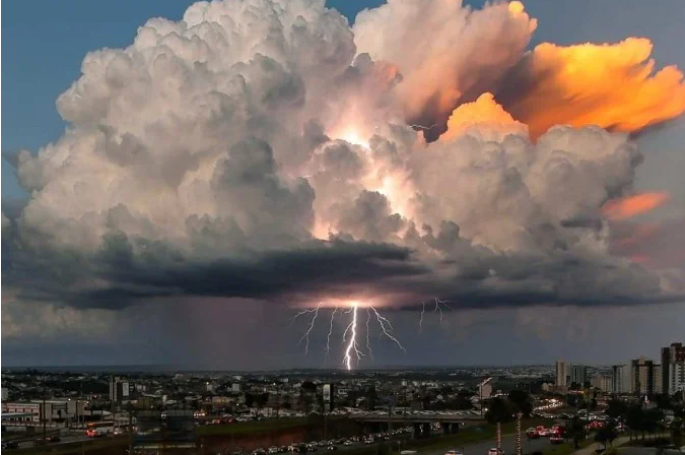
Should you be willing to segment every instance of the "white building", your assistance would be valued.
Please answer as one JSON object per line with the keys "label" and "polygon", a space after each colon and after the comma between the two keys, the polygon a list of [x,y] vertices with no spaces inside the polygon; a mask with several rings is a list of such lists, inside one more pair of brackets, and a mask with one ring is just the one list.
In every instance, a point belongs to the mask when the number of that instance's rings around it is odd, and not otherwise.
{"label": "white building", "polygon": [[670,394],[674,394],[680,391],[685,393],[685,361],[680,363],[673,363],[669,365],[668,378],[669,389],[668,390]]}
{"label": "white building", "polygon": [[86,400],[81,401],[77,400],[40,400],[42,401],[20,402],[6,402],[2,403],[2,412],[4,415],[17,414],[21,414],[22,418],[13,423],[17,424],[21,423],[31,425],[41,424],[44,418],[47,426],[65,426],[71,422],[76,422],[80,416],[84,416],[87,412],[85,408],[87,404]]}
{"label": "white building", "polygon": [[643,395],[648,395],[662,393],[663,389],[663,383],[662,366],[644,357],[631,361],[631,373],[633,392]]}
{"label": "white building", "polygon": [[481,398],[486,399],[491,397],[493,389],[492,387],[491,380],[493,378],[488,378],[478,385],[478,394],[479,398]]}
{"label": "white building", "polygon": [[591,380],[591,386],[605,393],[612,393],[612,376],[595,375]]}
{"label": "white building", "polygon": [[567,387],[567,382],[568,372],[567,365],[565,361],[556,361],[555,368],[556,377],[555,384],[558,387]]}
{"label": "white building", "polygon": [[572,365],[571,370],[571,383],[579,385],[582,389],[587,381],[587,368],[583,365]]}
{"label": "white building", "polygon": [[611,393],[616,394],[625,394],[633,392],[633,385],[630,365],[615,365],[612,367],[611,384]]}

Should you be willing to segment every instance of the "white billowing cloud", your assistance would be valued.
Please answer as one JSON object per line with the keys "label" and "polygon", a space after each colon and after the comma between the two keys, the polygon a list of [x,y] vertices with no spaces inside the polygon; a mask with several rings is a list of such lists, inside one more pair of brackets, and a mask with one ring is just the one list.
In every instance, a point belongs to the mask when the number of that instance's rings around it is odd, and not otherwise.
{"label": "white billowing cloud", "polygon": [[87,54],[82,66],[83,75],[57,100],[61,116],[73,125],[62,138],[40,150],[37,158],[24,151],[19,156],[18,172],[21,183],[29,190],[38,190],[21,217],[25,229],[39,234],[50,243],[95,250],[103,233],[113,229],[150,238],[186,242],[196,229],[217,229],[216,221],[233,233],[242,233],[239,242],[249,241],[252,231],[281,230],[275,236],[301,240],[313,221],[310,211],[314,195],[298,170],[346,113],[348,92],[377,91],[389,81],[381,79],[367,57],[354,66],[355,48],[347,22],[337,11],[325,9],[320,2],[304,0],[291,2],[235,1],[194,4],[179,23],[155,18],[140,28],[133,44],[125,49],[107,49]]}
{"label": "white billowing cloud", "polygon": [[[607,242],[610,227],[597,216],[604,201],[630,190],[640,155],[626,134],[612,134],[598,128],[555,127],[533,143],[525,126],[512,118],[488,94],[452,110],[462,97],[493,83],[519,58],[535,25],[518,3],[488,5],[478,12],[444,0],[393,2],[361,14],[353,32],[343,17],[314,0],[229,0],[192,5],[179,23],[155,18],[140,29],[130,48],[98,50],[85,56],[81,77],[58,100],[59,112],[71,125],[63,137],[33,155],[25,150],[18,157],[19,180],[33,195],[17,222],[24,264],[35,252],[83,267],[83,275],[39,264],[52,281],[35,292],[43,297],[58,288],[59,298],[96,290],[102,306],[130,304],[129,296],[192,295],[255,298],[280,297],[279,292],[325,294],[328,289],[407,293],[407,300],[433,295],[467,294],[464,305],[473,306],[480,296],[492,305],[506,305],[512,293],[521,304],[548,302],[612,302],[631,293],[635,301],[665,298],[654,275],[610,254]],[[397,102],[413,117],[436,107],[450,129],[438,140],[430,143],[404,123]],[[12,279],[38,280],[23,267],[13,269]],[[449,94],[432,106],[433,93]],[[77,302],[99,302],[88,293]],[[421,41],[427,29],[436,43]],[[71,273],[69,284],[58,282]]]}
{"label": "white billowing cloud", "polygon": [[[429,144],[425,152],[411,156],[419,196],[419,207],[423,220],[434,226],[447,219],[460,227],[462,236],[496,251],[544,251],[556,249],[563,241],[565,249],[591,240],[593,249],[604,252],[607,246],[600,231],[590,230],[591,239],[584,239],[582,230],[565,228],[564,224],[571,224],[597,218],[597,209],[609,196],[629,187],[633,179],[634,168],[642,157],[626,135],[612,134],[598,128],[575,129],[568,127],[557,127],[545,135],[535,145],[514,123],[509,134],[501,134],[501,125],[472,128],[452,139],[440,140]],[[493,140],[493,133],[498,134],[500,140]]]}
{"label": "white billowing cloud", "polygon": [[525,50],[537,25],[536,20],[529,17],[519,2],[486,4],[482,10],[473,10],[460,0],[390,0],[378,8],[364,10],[358,14],[354,27],[355,39],[359,52],[367,52],[376,60],[385,60],[397,66],[404,79],[398,87],[401,103],[409,119],[415,121],[444,123],[457,104],[494,87],[508,69],[518,62]]}

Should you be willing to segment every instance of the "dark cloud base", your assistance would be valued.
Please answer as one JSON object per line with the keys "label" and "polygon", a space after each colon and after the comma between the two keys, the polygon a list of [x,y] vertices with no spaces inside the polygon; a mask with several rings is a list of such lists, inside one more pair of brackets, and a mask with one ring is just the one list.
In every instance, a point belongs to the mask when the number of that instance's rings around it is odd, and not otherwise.
{"label": "dark cloud base", "polygon": [[626,268],[584,260],[562,252],[553,257],[526,255],[482,255],[473,260],[447,261],[431,265],[419,259],[411,249],[390,244],[339,240],[307,242],[300,247],[257,252],[245,250],[235,257],[203,260],[186,258],[181,252],[164,243],[129,238],[122,234],[107,235],[100,251],[95,255],[89,256],[71,251],[32,250],[11,234],[3,237],[3,288],[19,290],[17,297],[28,300],[57,302],[80,308],[121,309],[137,303],[162,298],[209,297],[246,298],[293,306],[333,299],[373,299],[392,309],[407,311],[421,311],[421,302],[437,298],[448,301],[454,309],[514,308],[540,305],[619,306],[684,300],[684,295],[660,295],[658,279],[637,266]]}

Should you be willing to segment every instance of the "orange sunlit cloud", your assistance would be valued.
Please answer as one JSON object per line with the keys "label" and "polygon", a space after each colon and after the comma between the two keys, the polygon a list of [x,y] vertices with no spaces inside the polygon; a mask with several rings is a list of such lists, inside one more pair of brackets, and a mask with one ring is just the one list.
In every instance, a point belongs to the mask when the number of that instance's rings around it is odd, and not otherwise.
{"label": "orange sunlit cloud", "polygon": [[665,192],[654,192],[650,193],[644,193],[608,201],[602,208],[602,212],[605,217],[614,221],[626,220],[635,216],[649,212],[663,205],[669,198],[669,194]]}
{"label": "orange sunlit cloud", "polygon": [[484,126],[491,130],[496,131],[502,134],[512,133],[527,134],[527,127],[521,123],[517,121],[496,102],[492,94],[488,93],[484,93],[474,102],[464,104],[455,109],[449,118],[447,124],[447,130],[440,138],[441,141],[449,140],[459,135],[473,126]]}
{"label": "orange sunlit cloud", "polygon": [[524,60],[514,81],[497,98],[503,100],[505,109],[517,119],[529,125],[531,136],[536,138],[554,125],[567,124],[574,126],[596,125],[616,131],[633,132],[674,118],[685,112],[685,85],[682,72],[675,66],[667,66],[655,72],[655,62],[650,57],[653,45],[648,38],[630,38],[615,44],[595,44],[589,43],[565,47],[547,43],[540,44]]}

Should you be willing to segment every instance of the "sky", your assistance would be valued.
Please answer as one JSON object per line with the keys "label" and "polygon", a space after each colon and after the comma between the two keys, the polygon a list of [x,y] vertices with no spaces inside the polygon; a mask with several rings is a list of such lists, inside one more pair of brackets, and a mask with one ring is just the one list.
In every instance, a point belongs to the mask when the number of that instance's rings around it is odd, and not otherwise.
{"label": "sky", "polygon": [[[333,189],[312,180],[316,199],[309,194],[306,185],[294,182],[274,183],[275,179],[284,178],[280,173],[309,175],[310,169],[301,169],[301,162],[289,155],[277,156],[278,172],[271,168],[268,160],[254,164],[249,157],[267,151],[253,144],[232,149],[231,158],[269,176],[257,193],[268,200],[254,199],[263,209],[275,213],[273,219],[254,221],[259,215],[245,209],[230,194],[249,200],[258,197],[253,190],[231,180],[224,189],[216,190],[222,195],[224,207],[242,223],[254,223],[254,237],[246,235],[227,246],[222,239],[229,237],[223,230],[216,234],[219,244],[208,243],[201,254],[183,256],[184,264],[191,263],[193,271],[166,264],[166,257],[186,254],[176,240],[170,241],[173,246],[179,246],[181,253],[166,249],[159,242],[147,245],[148,251],[154,251],[152,259],[138,255],[141,245],[104,234],[90,221],[75,217],[81,204],[98,203],[52,191],[54,184],[68,178],[78,180],[90,168],[78,166],[71,175],[59,176],[50,165],[32,162],[29,157],[20,168],[24,176],[24,187],[18,183],[16,168],[12,165],[19,150],[27,150],[34,156],[40,148],[59,139],[69,125],[76,124],[82,137],[60,147],[75,150],[87,143],[93,125],[135,130],[126,120],[129,113],[135,112],[135,97],[125,93],[119,99],[113,89],[103,95],[94,88],[99,81],[111,82],[107,75],[94,79],[65,98],[58,113],[57,100],[81,75],[81,63],[87,53],[103,48],[116,49],[131,45],[139,27],[152,17],[162,17],[178,22],[191,3],[174,0],[162,2],[128,2],[95,4],[86,0],[63,3],[14,2],[6,6],[2,30],[5,51],[2,58],[3,99],[2,152],[3,258],[3,357],[6,365],[141,364],[161,363],[195,367],[232,368],[284,368],[298,366],[340,366],[342,352],[346,344],[340,341],[347,324],[340,313],[334,322],[334,345],[329,354],[324,353],[331,309],[324,309],[311,336],[308,351],[305,356],[307,340],[300,338],[311,320],[312,312],[293,322],[292,318],[301,309],[288,303],[304,295],[321,297],[321,288],[318,284],[319,272],[322,284],[336,290],[335,298],[343,298],[347,288],[354,294],[366,286],[375,288],[373,293],[386,293],[402,301],[401,306],[382,302],[383,312],[394,324],[394,333],[401,342],[404,350],[398,348],[393,341],[372,333],[373,357],[367,352],[358,366],[500,364],[549,363],[558,358],[587,363],[613,363],[644,355],[656,358],[660,347],[685,338],[685,301],[678,299],[678,283],[682,284],[683,257],[672,252],[683,235],[677,233],[685,218],[685,152],[682,145],[685,138],[685,122],[682,116],[633,133],[632,139],[641,152],[643,162],[625,171],[621,178],[630,180],[619,189],[612,189],[608,197],[625,196],[632,193],[668,192],[667,202],[646,214],[633,218],[629,222],[613,221],[612,233],[635,232],[655,225],[659,226],[658,238],[635,252],[630,250],[633,255],[653,254],[651,261],[658,265],[647,269],[648,277],[629,268],[621,269],[627,275],[592,284],[586,293],[577,290],[544,292],[536,284],[540,272],[531,272],[529,281],[513,279],[507,286],[521,285],[524,290],[493,293],[492,289],[478,286],[465,290],[472,282],[445,279],[440,273],[416,285],[418,268],[435,266],[433,262],[424,259],[411,266],[403,263],[391,271],[377,265],[379,261],[404,261],[404,250],[389,246],[413,247],[405,238],[400,242],[388,230],[397,223],[407,223],[387,215],[373,226],[366,226],[364,219],[378,212],[350,212],[340,216],[339,229],[355,240],[339,251],[336,243],[331,258],[313,260],[320,252],[314,247],[301,257],[279,256],[272,252],[290,251],[294,241],[281,239],[301,238],[301,232],[289,226],[299,226],[300,220],[312,215],[306,206],[308,200],[315,213],[335,213],[335,205],[321,209],[319,204],[347,190]],[[529,30],[502,27],[509,43],[520,42],[522,52],[544,42],[565,46],[581,43],[617,43],[631,36],[648,38],[654,46],[651,55],[658,69],[669,64],[685,69],[685,54],[680,43],[685,39],[682,23],[685,18],[685,8],[679,0],[653,2],[610,0],[600,3],[588,0],[524,1],[527,14],[538,22],[528,42]],[[336,1],[326,5],[338,9],[354,27],[356,48],[369,51],[375,61],[380,55],[399,65],[403,80],[398,85],[404,105],[400,109],[422,122],[444,121],[458,103],[451,104],[446,112],[435,112],[411,85],[414,80],[419,88],[426,79],[426,73],[413,70],[426,63],[424,52],[398,52],[388,44],[379,43],[378,36],[411,30],[414,24],[386,23],[383,18],[368,14],[359,25],[355,24],[356,14],[363,9],[377,7],[382,2]],[[332,41],[339,39],[340,47],[322,50],[315,46],[292,51],[302,73],[301,78],[279,84],[271,79],[254,86],[257,94],[276,89],[278,97],[264,116],[267,123],[300,103],[308,113],[326,109],[309,103],[319,88],[316,81],[335,71],[319,63],[310,64],[306,52],[324,53],[333,60],[350,51],[345,48],[347,29],[335,23]],[[508,233],[508,216],[514,219],[517,215],[485,214],[481,223],[473,223],[461,213],[474,213],[474,206],[454,212],[453,218],[461,229],[459,238],[494,251],[515,251],[523,256],[510,255],[503,268],[520,266],[522,270],[532,269],[537,260],[524,255],[532,251],[525,241]],[[174,229],[155,231],[158,227],[132,227],[123,214],[116,229],[132,238],[133,234],[159,240],[175,239],[178,232]],[[184,166],[184,151],[169,155],[163,160],[151,162],[148,172],[159,169],[163,179],[174,179],[180,167]],[[93,190],[93,185],[114,185],[119,175],[104,173],[107,168],[97,168],[93,180],[83,181],[83,195],[92,191],[93,198],[107,199],[107,189],[102,193]],[[474,259],[468,264],[501,264],[504,255],[482,255],[475,246],[449,253]],[[95,106],[79,104],[81,99],[100,100],[99,96],[121,109],[116,119],[99,120],[100,111]],[[408,160],[415,175],[426,175],[416,184],[443,193],[447,186],[433,186],[430,182],[431,163]],[[583,272],[591,275],[606,269],[606,258],[583,253],[577,261],[593,263]],[[373,77],[363,75],[359,86],[373,94],[388,90],[389,97],[398,90],[378,83]],[[241,250],[239,259],[250,263],[256,259],[241,251],[245,245],[259,252],[257,266],[244,268],[224,259]],[[370,122],[384,122],[389,114],[384,110],[361,102],[355,107],[369,115]],[[358,210],[362,203],[382,212],[384,200],[395,210],[398,203],[391,197],[378,199],[371,194],[367,199],[356,201]],[[201,109],[178,110],[178,117],[188,131],[201,121],[193,121],[193,116],[205,111],[207,104]],[[367,267],[368,281],[341,273],[334,264],[348,264],[348,268]],[[38,194],[26,222],[20,226],[15,218],[30,198],[31,190]],[[242,134],[240,129],[215,132],[210,121],[205,134],[216,134],[218,143],[230,141],[230,137]],[[428,287],[436,289],[435,298],[453,297],[440,315],[435,309]],[[440,221],[437,213],[425,208],[424,221],[434,226],[437,243]],[[342,88],[340,94],[331,94],[331,98],[343,100],[337,105],[349,108],[344,100],[357,96],[355,89]],[[677,297],[663,297],[662,283],[657,296],[652,279],[657,276],[660,283],[673,279],[675,285],[669,283],[666,290]],[[83,280],[71,277],[69,291],[60,288],[65,267],[75,275],[84,276]],[[14,247],[27,239],[35,255],[28,257],[18,254]],[[616,147],[616,157],[628,147],[605,138],[601,149]],[[466,63],[447,60],[442,66],[453,64],[457,73],[477,58],[469,54]],[[148,198],[153,191],[142,183],[134,189],[146,197],[131,196],[134,200]],[[449,149],[441,150],[439,139],[431,146],[435,157],[445,157]],[[545,250],[551,270],[564,261]],[[334,172],[350,172],[350,162],[339,162]],[[624,254],[623,246],[613,243],[610,248],[612,256]],[[484,79],[495,72],[493,62],[478,75]],[[264,226],[285,226],[273,235],[263,233]],[[119,285],[105,290],[98,288],[101,279]],[[444,211],[453,200],[447,198],[434,203]],[[472,193],[457,185],[453,190],[467,199]],[[303,272],[298,274],[287,268],[290,263],[301,264]],[[479,189],[478,182],[488,185],[489,180],[476,178],[473,183],[462,183]],[[142,103],[141,112],[149,108],[148,115],[165,115]],[[426,309],[424,323],[419,327],[422,298]],[[548,203],[556,208],[548,210],[556,216],[561,203],[556,200]],[[143,183],[148,175],[143,172],[130,177]],[[585,173],[607,172],[605,179],[613,178],[610,171],[598,168]],[[234,90],[218,80],[211,82],[225,90]],[[150,217],[152,224],[162,225],[160,215]],[[188,132],[187,137],[199,144],[204,140]],[[81,288],[98,282],[94,290],[84,293]],[[590,280],[584,276],[573,284],[579,287]],[[161,197],[149,203],[163,205],[169,202]],[[5,215],[13,219],[10,231],[6,229]],[[333,157],[349,154],[349,149],[339,149]],[[577,186],[571,186],[569,191],[586,196]],[[542,274],[558,287],[561,282],[556,276],[551,278]],[[226,168],[224,179],[238,178]],[[504,233],[492,232],[482,226],[488,224]],[[461,45],[446,42],[450,49],[462,49]],[[359,241],[385,245],[376,249]],[[485,2],[468,2],[479,10]],[[299,82],[306,88],[307,98],[302,97]],[[188,169],[202,168],[201,163],[188,164]],[[198,228],[198,232],[215,229],[214,225]],[[427,12],[419,16],[428,23],[431,15]],[[276,203],[272,204],[269,191],[276,192]],[[367,318],[366,308],[359,308],[360,317]],[[209,152],[197,145],[198,156]],[[562,138],[552,144],[557,147],[568,140]],[[615,289],[625,284],[627,290],[624,294]],[[580,146],[590,150],[594,145],[589,142]],[[249,283],[244,283],[245,274],[253,275]],[[622,160],[633,163],[636,159],[625,156]],[[342,138],[355,143],[342,130]],[[170,140],[165,146],[172,150],[175,144]],[[503,107],[513,110],[517,104],[512,103]],[[621,167],[622,161],[610,164],[615,168]],[[291,138],[283,132],[283,144]],[[383,132],[389,139],[395,132]],[[207,97],[206,103],[220,102]],[[70,249],[65,251],[65,245],[76,250],[79,256]],[[462,182],[472,182],[464,174]],[[587,198],[597,197],[588,190]],[[502,20],[493,13],[491,20]],[[508,47],[497,42],[497,49]],[[177,287],[183,290],[179,295],[174,292]],[[170,104],[167,109],[173,111],[176,105]],[[403,219],[409,220],[409,215],[401,213]],[[196,193],[188,192],[191,201]],[[260,137],[261,127],[254,134]],[[488,54],[476,46],[476,51]],[[511,48],[512,55],[520,51]],[[405,275],[407,280],[396,280]]]}

